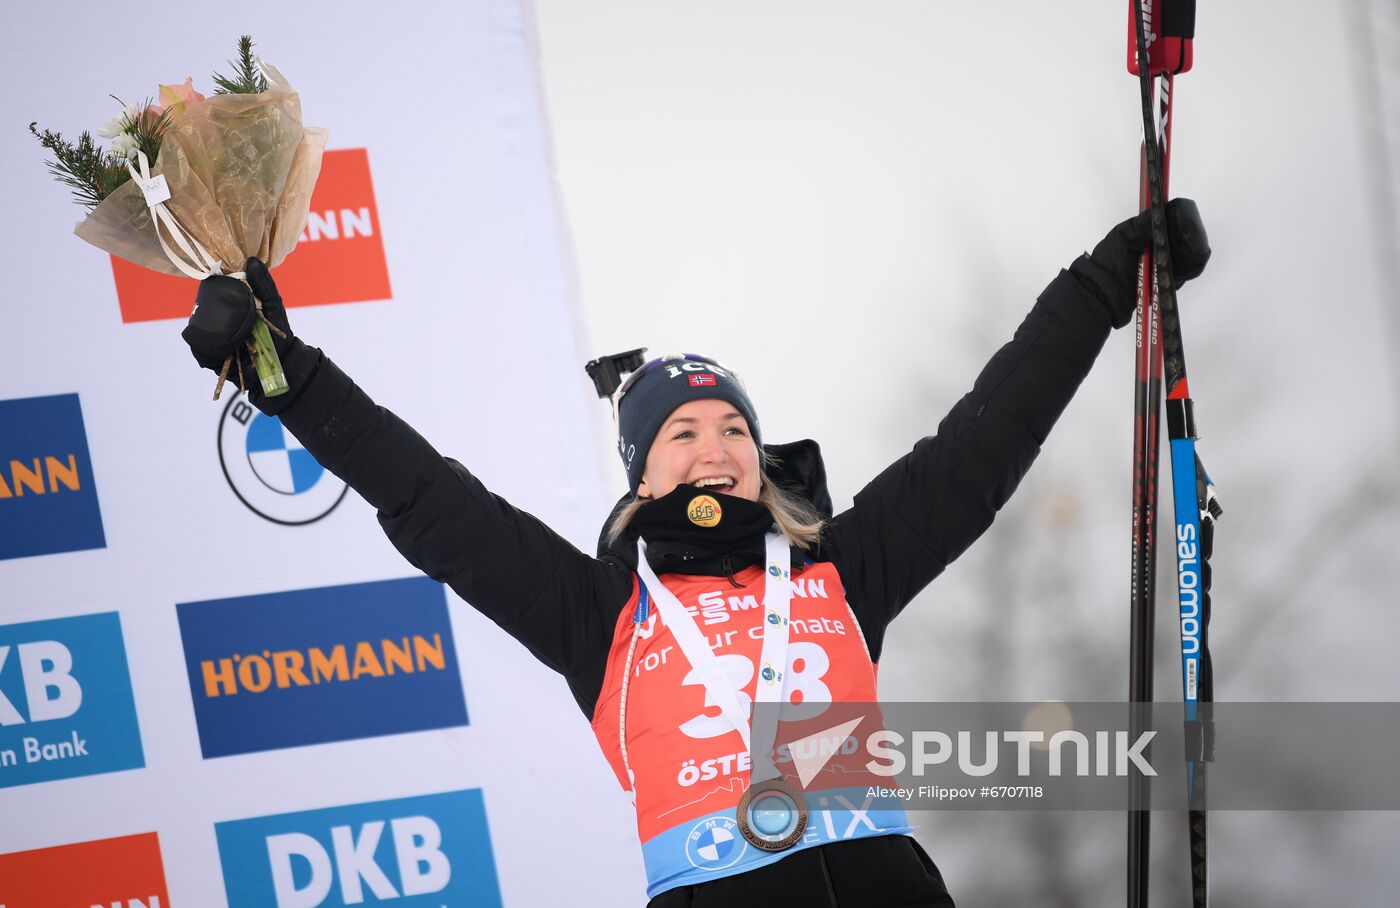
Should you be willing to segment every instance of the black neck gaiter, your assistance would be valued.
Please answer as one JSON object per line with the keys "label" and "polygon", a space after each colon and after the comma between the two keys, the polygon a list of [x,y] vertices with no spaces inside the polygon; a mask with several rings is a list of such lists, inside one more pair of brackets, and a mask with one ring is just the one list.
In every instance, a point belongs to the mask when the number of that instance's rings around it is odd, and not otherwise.
{"label": "black neck gaiter", "polygon": [[666,572],[733,576],[740,569],[762,562],[765,556],[765,535],[774,523],[767,507],[760,503],[683,484],[665,496],[640,508],[631,525],[648,544],[648,562],[658,575]]}

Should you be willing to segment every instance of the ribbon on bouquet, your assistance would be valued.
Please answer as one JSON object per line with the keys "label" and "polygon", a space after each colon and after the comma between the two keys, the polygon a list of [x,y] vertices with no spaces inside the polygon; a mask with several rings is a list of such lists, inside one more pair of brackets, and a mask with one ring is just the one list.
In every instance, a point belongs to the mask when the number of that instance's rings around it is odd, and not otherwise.
{"label": "ribbon on bouquet", "polygon": [[[170,262],[185,275],[197,280],[225,274],[223,264],[181,225],[165,204],[171,195],[164,175],[151,176],[148,160],[144,152],[138,150],[136,163],[128,162],[128,171],[142,192],[150,210],[157,239]],[[181,252],[176,252],[167,241],[162,229],[163,226]],[[227,275],[238,278],[245,277],[241,272]]]}
{"label": "ribbon on bouquet", "polygon": [[[223,263],[205,248],[196,238],[183,228],[164,203],[172,196],[163,174],[151,176],[147,156],[138,149],[136,163],[128,162],[128,170],[142,192],[151,212],[156,237],[170,262],[187,276],[199,280],[214,276],[226,276],[247,282],[243,271],[225,273]],[[222,364],[213,398],[218,401],[231,366],[237,367],[239,390],[247,390],[247,384],[238,355],[230,354]],[[261,301],[254,297],[258,321],[280,337],[286,335],[263,317]],[[267,356],[272,344],[269,338],[262,351],[253,345],[255,363],[259,352]],[[178,253],[166,239],[162,226],[178,248]],[[280,393],[264,382],[264,393]]]}

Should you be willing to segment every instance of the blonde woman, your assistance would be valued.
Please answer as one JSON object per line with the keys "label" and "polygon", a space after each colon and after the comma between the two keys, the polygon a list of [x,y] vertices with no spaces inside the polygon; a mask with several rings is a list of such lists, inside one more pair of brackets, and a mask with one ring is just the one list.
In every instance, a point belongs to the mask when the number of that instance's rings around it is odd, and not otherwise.
{"label": "blonde woman", "polygon": [[[987,529],[1032,462],[1111,332],[1133,317],[1138,261],[1150,233],[1146,215],[1127,220],[1050,283],[1022,324],[939,426],[857,493],[851,508],[833,516],[818,448],[813,442],[764,446],[757,409],[736,374],[710,358],[681,354],[641,364],[614,393],[620,451],[630,490],[606,523],[596,557],[581,552],[541,522],[490,493],[462,464],[442,456],[407,424],[373,402],[325,354],[292,336],[277,288],[261,261],[247,262],[248,284],[286,337],[276,341],[292,391],[271,399],[250,388],[251,403],[279,419],[319,461],[376,506],[382,529],[410,562],[488,616],[566,679],[623,789],[634,798],[652,906],[952,906],[938,869],[912,837],[903,810],[811,810],[789,785],[755,777],[748,756],[753,702],[863,702],[876,700],[876,669],[886,628],[908,602]],[[203,281],[185,337],[200,364],[217,371],[228,354],[244,350],[254,302],[242,282],[216,276]],[[1201,273],[1210,252],[1195,204],[1179,199],[1168,208],[1170,239],[1179,282]]]}

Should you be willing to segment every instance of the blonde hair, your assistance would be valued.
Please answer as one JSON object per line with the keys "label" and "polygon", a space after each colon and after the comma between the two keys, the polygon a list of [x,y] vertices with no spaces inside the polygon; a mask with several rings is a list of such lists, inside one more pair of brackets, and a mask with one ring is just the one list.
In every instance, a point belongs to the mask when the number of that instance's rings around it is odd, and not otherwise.
{"label": "blonde hair", "polygon": [[[763,475],[760,479],[759,503],[767,507],[779,532],[793,545],[805,549],[811,549],[819,540],[825,521],[821,514],[805,499],[780,487]],[[610,546],[619,539],[640,509],[651,502],[651,498],[635,498],[623,507],[612,520],[607,531],[607,541]],[[768,460],[770,456],[764,451],[764,460]]]}

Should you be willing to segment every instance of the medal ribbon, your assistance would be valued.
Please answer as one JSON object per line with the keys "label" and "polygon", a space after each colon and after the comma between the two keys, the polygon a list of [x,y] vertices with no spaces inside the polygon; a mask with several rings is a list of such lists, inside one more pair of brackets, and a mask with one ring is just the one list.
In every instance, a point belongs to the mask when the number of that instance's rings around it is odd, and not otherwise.
{"label": "medal ribbon", "polygon": [[[645,541],[639,539],[637,572],[686,659],[699,675],[712,703],[716,704],[767,771],[765,778],[776,776],[768,756],[776,735],[776,722],[760,731],[760,749],[751,744],[750,716],[694,619],[676,597],[659,580],[647,561]],[[764,632],[755,691],[759,703],[780,702],[784,695],[791,595],[790,572],[790,549],[785,538],[779,533],[769,533],[766,538],[764,613]],[[751,782],[762,781],[762,778],[751,778]]]}

